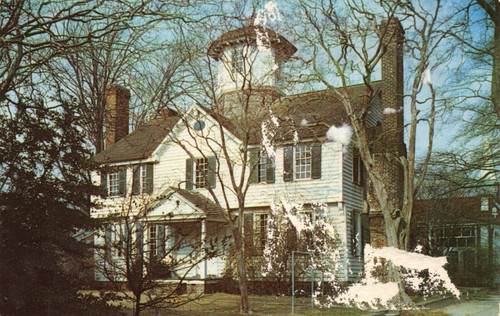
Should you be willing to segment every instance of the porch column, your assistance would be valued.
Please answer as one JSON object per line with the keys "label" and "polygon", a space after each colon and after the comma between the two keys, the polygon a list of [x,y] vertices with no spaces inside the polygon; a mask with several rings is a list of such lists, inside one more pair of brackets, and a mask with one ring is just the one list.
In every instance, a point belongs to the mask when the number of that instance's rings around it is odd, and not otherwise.
{"label": "porch column", "polygon": [[207,261],[205,257],[206,257],[206,221],[204,218],[201,222],[201,247],[200,252],[201,258],[204,258],[201,264],[200,271],[200,277],[204,279],[208,278],[207,277]]}

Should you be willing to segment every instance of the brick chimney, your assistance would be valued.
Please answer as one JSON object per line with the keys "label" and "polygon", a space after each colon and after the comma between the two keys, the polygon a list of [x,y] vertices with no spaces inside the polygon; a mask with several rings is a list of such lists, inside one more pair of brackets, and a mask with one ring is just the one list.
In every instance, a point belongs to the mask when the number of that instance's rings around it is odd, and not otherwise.
{"label": "brick chimney", "polygon": [[119,85],[114,84],[106,87],[106,99],[105,134],[105,149],[109,148],[115,143],[128,134],[129,130],[129,104],[130,94],[129,90]]}
{"label": "brick chimney", "polygon": [[[398,19],[394,18],[379,25],[378,31],[383,47],[383,54],[381,65],[382,78],[381,107],[383,112],[381,126],[377,128],[378,140],[373,147],[373,151],[376,161],[382,164],[384,180],[388,183],[387,189],[389,198],[396,207],[401,209],[403,205],[404,181],[404,175],[402,167],[397,158],[401,156],[406,156],[406,147],[404,143],[404,106],[403,101],[404,85],[403,62],[403,51],[404,31]],[[368,194],[368,203],[370,207],[370,239],[372,246],[379,247],[387,245],[384,222],[378,201],[371,185]]]}

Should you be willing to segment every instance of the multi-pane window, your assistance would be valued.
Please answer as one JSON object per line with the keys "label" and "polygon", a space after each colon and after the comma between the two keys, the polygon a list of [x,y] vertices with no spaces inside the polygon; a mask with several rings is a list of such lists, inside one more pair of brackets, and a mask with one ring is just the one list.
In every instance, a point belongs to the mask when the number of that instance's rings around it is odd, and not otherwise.
{"label": "multi-pane window", "polygon": [[268,217],[268,214],[260,214],[259,219],[258,233],[259,243],[259,250],[263,251],[265,247],[267,238]]}
{"label": "multi-pane window", "polygon": [[139,165],[133,165],[133,189],[132,193],[136,195],[139,194],[152,193],[153,189],[153,164],[143,164]]}
{"label": "multi-pane window", "polygon": [[244,68],[244,60],[243,49],[241,48],[237,48],[239,49],[234,49],[232,55],[232,72],[235,73],[242,73]]}
{"label": "multi-pane window", "polygon": [[157,251],[158,247],[158,241],[159,243],[158,236],[158,225],[150,225],[148,231],[148,240],[150,255],[152,256],[156,256],[158,255]]}
{"label": "multi-pane window", "polygon": [[267,170],[268,158],[266,153],[262,151],[260,152],[259,153],[258,172],[258,181],[259,183],[263,183],[267,182]]}
{"label": "multi-pane window", "polygon": [[143,192],[147,185],[147,172],[146,170],[147,166],[145,165],[141,165],[140,168],[140,181],[142,190]]}
{"label": "multi-pane window", "polygon": [[313,212],[309,210],[305,211],[301,211],[297,212],[297,215],[300,220],[306,225],[311,225],[314,223],[314,219]]}
{"label": "multi-pane window", "polygon": [[361,254],[361,226],[360,215],[356,212],[352,212],[351,217],[351,253],[356,256],[362,255]]}
{"label": "multi-pane window", "polygon": [[476,247],[476,230],[474,226],[460,225],[462,226],[448,226],[440,227],[435,229],[435,234],[438,242],[438,246],[442,248],[451,247]]}
{"label": "multi-pane window", "polygon": [[195,163],[196,167],[195,172],[195,183],[194,183],[196,188],[203,188],[207,186],[207,182],[208,164],[207,160],[204,158],[198,158]]}
{"label": "multi-pane window", "polygon": [[120,173],[118,172],[112,172],[114,173],[109,173],[109,182],[108,180],[109,186],[108,191],[110,196],[116,196],[120,195]]}
{"label": "multi-pane window", "polygon": [[312,156],[311,147],[304,145],[299,145],[295,147],[295,179],[310,179],[311,177]]}

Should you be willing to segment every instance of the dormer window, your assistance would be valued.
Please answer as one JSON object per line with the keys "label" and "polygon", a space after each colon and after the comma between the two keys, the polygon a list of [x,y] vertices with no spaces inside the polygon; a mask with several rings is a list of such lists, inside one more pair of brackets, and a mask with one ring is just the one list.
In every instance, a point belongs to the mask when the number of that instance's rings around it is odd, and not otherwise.
{"label": "dormer window", "polygon": [[243,49],[242,47],[240,48],[235,48],[232,52],[232,73],[243,73],[244,65],[244,58]]}

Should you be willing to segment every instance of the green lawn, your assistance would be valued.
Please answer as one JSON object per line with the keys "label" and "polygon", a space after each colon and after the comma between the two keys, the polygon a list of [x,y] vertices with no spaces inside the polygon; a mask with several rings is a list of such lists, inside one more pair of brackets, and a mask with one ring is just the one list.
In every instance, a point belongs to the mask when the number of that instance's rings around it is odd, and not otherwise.
{"label": "green lawn", "polygon": [[[227,294],[217,293],[218,294],[209,295],[198,301],[189,303],[183,306],[168,311],[169,314],[176,315],[202,316],[209,315],[239,315],[239,296]],[[250,296],[250,306],[255,315],[291,315],[291,297],[267,296]],[[329,309],[320,309],[315,307],[314,311],[310,311],[310,298],[299,297],[295,299],[295,315],[362,315],[368,313],[354,308],[340,307],[336,307]],[[146,311],[143,315],[156,315]]]}
{"label": "green lawn", "polygon": [[[235,295],[220,293],[207,295],[200,299],[179,307],[160,310],[147,310],[142,312],[141,315],[148,316],[169,315],[192,316],[206,316],[213,315],[218,316],[235,315],[239,315],[239,296]],[[278,316],[279,315],[291,315],[291,297],[287,296],[250,296],[250,305],[254,315]],[[354,308],[342,306],[337,306],[330,308],[320,308],[315,306],[313,311],[310,310],[310,298],[304,297],[295,298],[295,315],[370,315],[370,311],[366,310],[361,310]],[[405,311],[400,315],[407,316],[445,316],[449,315],[439,311],[425,310],[419,310],[415,311]],[[127,315],[132,315],[132,306],[131,302],[115,303],[121,306],[128,310]],[[88,294],[90,291],[81,291]],[[94,296],[99,293],[93,292]]]}

